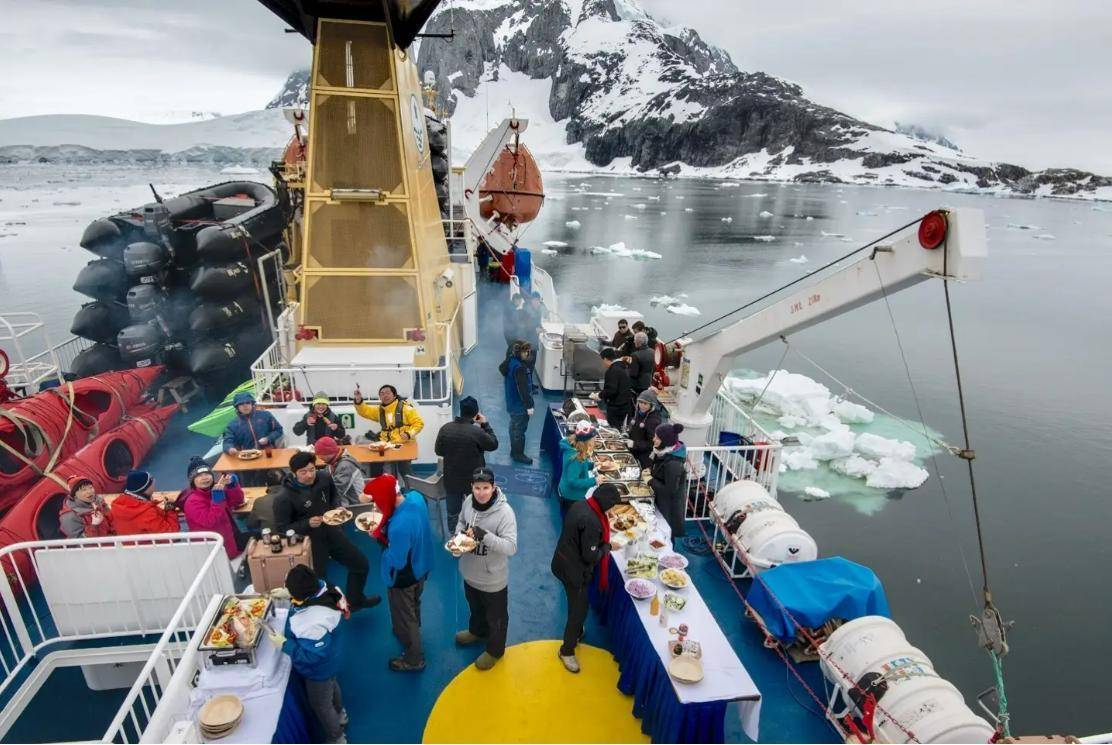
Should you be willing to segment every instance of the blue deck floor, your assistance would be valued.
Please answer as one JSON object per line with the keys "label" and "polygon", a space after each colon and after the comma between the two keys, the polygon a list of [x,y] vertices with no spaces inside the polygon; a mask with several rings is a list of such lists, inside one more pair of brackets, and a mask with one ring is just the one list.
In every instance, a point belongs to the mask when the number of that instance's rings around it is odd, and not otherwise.
{"label": "blue deck floor", "polygon": [[[386,662],[400,651],[391,633],[386,604],[355,615],[347,628],[347,662],[339,679],[351,717],[348,734],[351,742],[420,742],[427,718],[442,689],[482,651],[454,647],[452,633],[466,626],[467,608],[455,562],[447,553],[439,550],[423,598],[422,616],[427,669],[421,674],[398,674],[388,671]],[[743,606],[711,556],[690,555],[692,576],[762,693],[761,742],[835,742],[834,732],[822,717],[807,710],[817,708],[772,651],[764,649],[754,626],[743,618]],[[549,571],[550,557],[560,529],[556,498],[509,488],[508,496],[518,518],[520,550],[511,562],[509,644],[562,636],[565,606],[561,588]],[[538,474],[550,475],[548,461],[538,453],[544,409],[539,405],[528,430],[527,451],[537,459],[530,469],[511,464],[508,454],[508,421],[503,402],[502,379],[496,368],[503,355],[500,303],[507,287],[482,283],[480,287],[480,346],[462,361],[466,395],[476,396],[503,444],[487,461],[512,484],[536,483]],[[177,418],[147,461],[161,488],[174,489],[183,484],[188,455],[205,452],[211,443],[207,438],[187,433],[184,425],[207,411],[200,405],[189,416]],[[368,537],[358,533],[354,538],[372,562],[368,593],[385,594],[378,579],[379,550]],[[585,642],[606,649],[608,632],[591,616],[587,626]],[[726,740],[746,743],[735,708],[727,713]],[[803,666],[815,689],[822,691],[816,664]],[[344,575],[341,569],[333,566],[328,577],[342,587]],[[689,535],[699,535],[698,528],[690,524]],[[490,702],[486,705],[511,705],[515,702]]]}

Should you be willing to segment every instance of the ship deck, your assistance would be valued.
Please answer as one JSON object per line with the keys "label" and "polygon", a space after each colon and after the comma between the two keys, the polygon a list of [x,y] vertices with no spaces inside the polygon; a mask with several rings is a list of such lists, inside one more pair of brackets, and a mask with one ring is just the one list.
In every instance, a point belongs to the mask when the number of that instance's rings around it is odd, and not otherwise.
{"label": "ship deck", "polygon": [[[637,722],[632,721],[632,698],[616,692],[617,667],[608,653],[581,653],[585,671],[576,677],[566,673],[555,659],[554,646],[525,644],[561,638],[564,620],[564,594],[548,567],[559,530],[559,512],[547,459],[539,453],[544,411],[539,405],[529,427],[527,451],[537,459],[531,468],[512,463],[508,455],[508,422],[497,365],[503,356],[500,304],[506,286],[480,282],[480,345],[462,361],[466,394],[476,396],[504,445],[487,459],[501,479],[519,522],[519,551],[511,561],[509,651],[503,663],[490,673],[478,674],[470,664],[482,649],[454,647],[453,632],[466,627],[467,607],[455,562],[446,551],[438,551],[423,596],[422,619],[427,668],[418,675],[389,672],[386,661],[399,653],[385,604],[356,614],[346,626],[346,658],[339,680],[350,716],[348,739],[352,742],[419,742],[435,732],[425,730],[435,706],[454,680],[454,696],[444,696],[434,718],[441,733],[446,722],[462,741],[630,741],[637,736]],[[837,742],[837,737],[817,706],[771,650],[763,648],[761,635],[745,616],[734,586],[707,552],[699,528],[689,523],[687,553],[691,575],[762,694],[760,740],[766,742]],[[202,404],[175,420],[147,460],[161,490],[183,487],[189,455],[205,453],[212,441],[186,431],[186,425],[208,411]],[[39,696],[6,740],[40,742],[43,736],[32,723],[50,720],[58,697]],[[367,536],[350,531],[372,563],[367,592],[386,595],[378,576],[379,550]],[[522,709],[527,713],[536,706],[539,711],[565,711],[567,722],[536,723],[518,731]],[[608,632],[591,613],[583,643],[604,651],[608,645]],[[726,741],[749,742],[742,732],[736,704],[726,709]],[[535,682],[536,695],[552,699],[546,704],[512,695],[526,679]],[[814,690],[824,690],[816,663],[799,668]],[[90,697],[87,704],[104,708],[105,723],[114,713],[113,697]],[[328,579],[343,586],[343,568],[332,565]],[[476,720],[489,722],[483,733],[472,728]],[[583,697],[605,698],[605,708],[593,699],[588,706]],[[569,737],[561,725],[579,736]],[[499,727],[488,726],[502,716]]]}

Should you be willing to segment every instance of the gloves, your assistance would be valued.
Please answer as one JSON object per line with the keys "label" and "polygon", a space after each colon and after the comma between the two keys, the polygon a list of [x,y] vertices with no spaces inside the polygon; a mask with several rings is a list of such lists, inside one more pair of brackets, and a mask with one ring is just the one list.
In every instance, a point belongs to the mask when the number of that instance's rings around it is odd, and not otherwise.
{"label": "gloves", "polygon": [[533,415],[534,411],[533,407],[526,410],[527,416],[531,417]]}
{"label": "gloves", "polygon": [[632,439],[626,438],[622,440],[624,444],[627,448],[633,449],[631,448],[635,445]]}
{"label": "gloves", "polygon": [[268,639],[279,649],[283,646],[286,641],[286,637],[278,632],[272,630],[268,632]]}
{"label": "gloves", "polygon": [[473,526],[471,529],[473,537],[477,542],[481,543],[485,537],[488,531],[478,526]]}
{"label": "gloves", "polygon": [[215,504],[219,504],[224,502],[226,495],[224,489],[220,488],[221,489],[214,488],[211,493],[211,501]]}
{"label": "gloves", "polygon": [[91,522],[92,526],[98,526],[104,522],[104,516],[102,512],[98,510],[92,511]]}

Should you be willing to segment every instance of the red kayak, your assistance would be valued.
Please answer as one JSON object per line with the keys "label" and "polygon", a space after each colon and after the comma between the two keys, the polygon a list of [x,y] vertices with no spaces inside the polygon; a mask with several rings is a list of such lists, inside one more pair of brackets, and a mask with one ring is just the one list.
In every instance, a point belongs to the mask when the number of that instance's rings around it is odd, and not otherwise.
{"label": "red kayak", "polygon": [[70,384],[47,390],[0,408],[0,504],[10,501],[24,487],[34,481],[52,464],[58,464],[95,438],[118,424],[125,413],[141,401],[147,389],[164,370],[160,365],[147,368],[108,373],[80,379]]}
{"label": "red kayak", "polygon": [[[138,467],[164,431],[169,420],[179,410],[177,404],[163,407],[143,406],[136,408],[127,420],[79,450],[54,469],[53,473],[61,482],[46,476],[21,497],[0,521],[0,548],[20,542],[63,538],[59,528],[58,513],[67,494],[66,481],[75,475],[91,479],[98,493],[116,493],[122,490],[128,472]],[[27,553],[19,553],[16,562],[25,581],[30,577]],[[13,580],[13,574],[5,567],[9,580]]]}

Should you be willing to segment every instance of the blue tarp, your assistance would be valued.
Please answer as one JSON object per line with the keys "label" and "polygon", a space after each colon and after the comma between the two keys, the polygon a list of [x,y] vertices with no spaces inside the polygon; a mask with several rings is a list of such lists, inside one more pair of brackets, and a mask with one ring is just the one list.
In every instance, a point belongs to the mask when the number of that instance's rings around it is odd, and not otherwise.
{"label": "blue tarp", "polygon": [[753,582],[746,599],[763,619],[770,633],[786,645],[796,638],[797,627],[792,618],[807,628],[818,628],[832,618],[851,620],[868,615],[891,616],[882,585],[871,569],[839,557],[831,557],[808,562],[784,564],[762,573]]}

